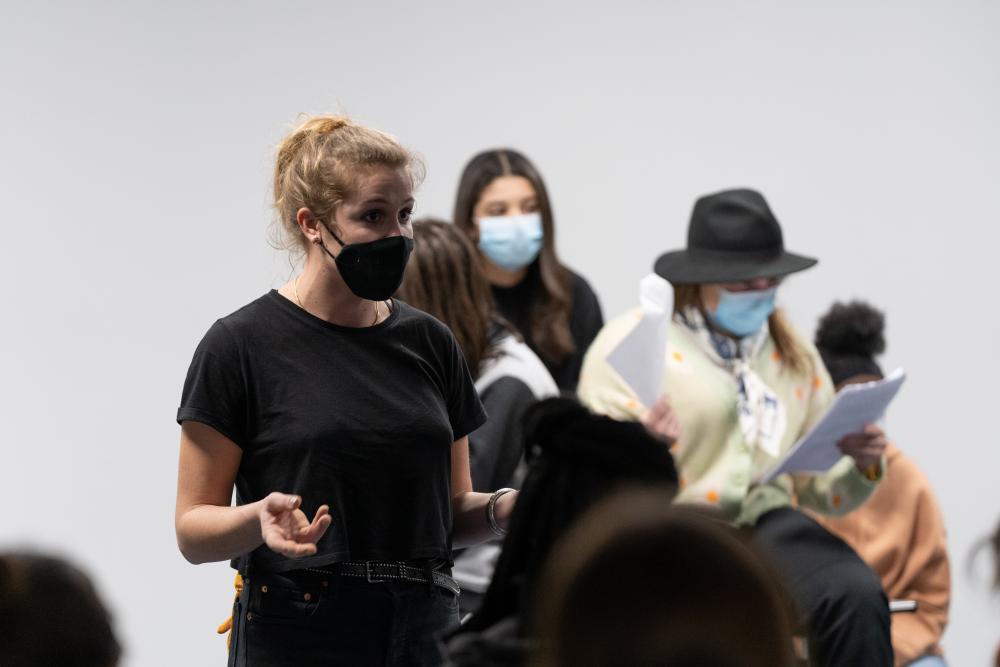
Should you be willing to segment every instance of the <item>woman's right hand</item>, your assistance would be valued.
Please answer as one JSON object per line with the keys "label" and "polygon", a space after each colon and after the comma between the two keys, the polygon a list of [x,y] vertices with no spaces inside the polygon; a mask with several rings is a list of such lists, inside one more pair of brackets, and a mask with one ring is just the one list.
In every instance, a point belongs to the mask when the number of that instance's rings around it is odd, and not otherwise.
{"label": "woman's right hand", "polygon": [[666,396],[664,394],[655,404],[640,417],[640,421],[651,434],[671,445],[681,437],[681,425]]}
{"label": "woman's right hand", "polygon": [[291,558],[298,558],[315,554],[317,550],[316,544],[330,525],[332,520],[329,514],[329,506],[323,505],[318,508],[311,523],[300,508],[301,496],[272,492],[263,500],[259,513],[261,535],[266,545],[273,551]]}

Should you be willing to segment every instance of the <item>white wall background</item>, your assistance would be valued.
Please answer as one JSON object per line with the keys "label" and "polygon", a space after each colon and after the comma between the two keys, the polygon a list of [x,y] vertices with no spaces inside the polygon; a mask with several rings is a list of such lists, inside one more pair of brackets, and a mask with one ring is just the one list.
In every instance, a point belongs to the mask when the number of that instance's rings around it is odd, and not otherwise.
{"label": "white wall background", "polygon": [[732,185],[753,185],[765,191],[785,228],[789,248],[822,257],[820,267],[793,280],[783,292],[784,304],[804,329],[835,299],[861,295],[888,309],[890,347],[885,366],[906,365],[912,379],[888,418],[893,437],[925,469],[941,496],[955,569],[953,617],[944,642],[954,665],[985,665],[999,638],[1000,605],[962,565],[974,541],[988,532],[1000,514],[995,435],[998,317],[996,310],[997,179],[1000,174],[1000,4],[997,0],[769,1],[416,3],[412,2],[14,3],[0,4],[0,278],[4,287],[0,333],[0,542],[57,549],[87,566],[111,601],[132,666],[222,664],[225,648],[213,629],[228,614],[231,576],[226,564],[190,566],[176,552],[172,523],[178,430],[173,419],[190,354],[211,322],[280,283],[291,273],[286,260],[266,245],[272,148],[298,113],[340,110],[397,135],[425,156],[429,170],[417,212],[448,216],[463,161],[482,148],[512,144],[538,163],[553,193],[562,257],[592,280],[609,315],[632,305],[636,284],[660,250],[682,245],[691,202],[701,193]]}

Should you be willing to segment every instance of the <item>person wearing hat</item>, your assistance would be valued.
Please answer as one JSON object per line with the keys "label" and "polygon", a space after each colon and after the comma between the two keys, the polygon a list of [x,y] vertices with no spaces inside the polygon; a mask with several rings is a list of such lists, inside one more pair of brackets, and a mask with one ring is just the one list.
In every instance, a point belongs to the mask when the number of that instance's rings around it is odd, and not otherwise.
{"label": "person wearing hat", "polygon": [[[950,595],[950,569],[944,522],[930,482],[918,466],[891,442],[886,451],[886,478],[862,507],[844,517],[813,516],[821,525],[850,544],[881,579],[884,589],[891,598],[918,602],[916,612],[893,614],[891,631],[896,667],[945,667],[940,640],[947,624]],[[837,390],[849,385],[881,379],[884,373],[875,358],[885,350],[884,315],[867,303],[854,301],[846,304],[837,302],[821,317],[814,341]]]}
{"label": "person wearing hat", "polygon": [[842,515],[864,503],[881,479],[886,439],[875,424],[838,442],[844,457],[827,472],[815,475],[783,475],[766,485],[757,482],[827,410],[834,396],[832,383],[812,342],[795,330],[775,306],[777,290],[785,277],[814,266],[818,260],[785,251],[781,227],[761,193],[748,189],[730,189],[701,197],[695,204],[689,227],[687,248],[663,254],[655,262],[654,271],[674,286],[674,315],[668,328],[663,397],[653,406],[642,405],[635,393],[607,362],[607,356],[632,330],[640,318],[633,310],[606,324],[585,356],[577,395],[593,410],[619,419],[638,420],[670,443],[682,478],[678,501],[708,505],[740,527],[746,527],[773,561],[803,614],[813,665],[892,665],[888,604],[878,579],[852,549],[794,506],[803,506],[823,514]]}

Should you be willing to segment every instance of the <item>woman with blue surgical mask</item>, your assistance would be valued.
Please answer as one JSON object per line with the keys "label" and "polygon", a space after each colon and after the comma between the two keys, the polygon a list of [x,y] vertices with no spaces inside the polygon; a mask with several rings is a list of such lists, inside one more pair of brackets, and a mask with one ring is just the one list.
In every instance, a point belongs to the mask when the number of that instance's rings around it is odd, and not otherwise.
{"label": "woman with blue surgical mask", "polygon": [[762,194],[740,188],[700,197],[692,211],[687,248],[660,255],[653,270],[674,286],[674,315],[668,328],[663,397],[650,407],[645,405],[607,362],[607,356],[634,328],[638,320],[634,310],[606,324],[585,357],[579,390],[580,399],[593,410],[616,418],[638,420],[670,444],[682,478],[678,501],[710,506],[735,525],[748,530],[771,557],[803,615],[812,665],[884,666],[893,664],[888,604],[878,578],[847,544],[835,537],[796,507],[804,507],[825,515],[842,515],[861,505],[878,485],[884,469],[885,435],[875,424],[838,442],[843,458],[824,474],[783,474],[768,484],[758,482],[826,412],[834,396],[833,385],[814,345],[792,327],[776,305],[777,291],[784,277],[815,265],[817,260],[785,251],[781,229]]}
{"label": "woman with blue surgical mask", "polygon": [[460,179],[454,216],[455,223],[478,247],[499,313],[519,330],[528,345],[542,360],[560,388],[565,391],[575,391],[584,354],[604,322],[597,297],[585,279],[561,263],[556,253],[553,215],[545,185],[535,166],[522,154],[510,149],[484,151],[473,157],[466,166]]}

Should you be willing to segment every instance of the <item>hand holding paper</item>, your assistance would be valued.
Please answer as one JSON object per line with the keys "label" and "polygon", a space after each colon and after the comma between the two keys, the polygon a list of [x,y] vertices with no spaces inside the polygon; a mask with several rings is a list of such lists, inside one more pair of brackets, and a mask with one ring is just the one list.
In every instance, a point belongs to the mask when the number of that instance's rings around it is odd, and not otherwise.
{"label": "hand holding paper", "polygon": [[838,442],[838,447],[842,453],[853,458],[859,470],[866,471],[870,468],[877,470],[887,446],[887,441],[883,430],[875,424],[868,424],[862,432],[849,434]]}
{"label": "hand holding paper", "polygon": [[889,376],[879,381],[853,385],[849,385],[839,392],[829,410],[799,442],[795,444],[786,456],[760,478],[761,483],[768,483],[780,474],[798,472],[825,472],[845,455],[837,445],[846,436],[861,432],[867,425],[879,421],[907,377],[902,369],[898,369]]}
{"label": "hand holding paper", "polygon": [[650,433],[659,438],[668,444],[672,444],[681,438],[682,429],[678,418],[664,394],[654,404],[641,418],[640,421]]}
{"label": "hand holding paper", "polygon": [[633,390],[641,403],[648,408],[652,408],[663,393],[663,380],[667,340],[667,328],[672,317],[673,293],[669,283],[656,274],[649,274],[640,281],[640,304],[642,318],[635,327],[607,357],[608,363]]}

